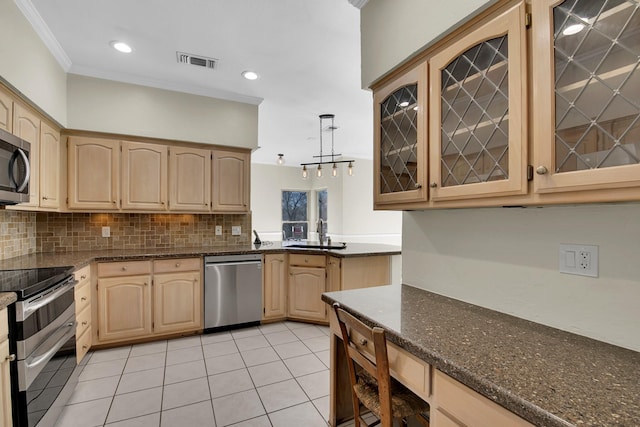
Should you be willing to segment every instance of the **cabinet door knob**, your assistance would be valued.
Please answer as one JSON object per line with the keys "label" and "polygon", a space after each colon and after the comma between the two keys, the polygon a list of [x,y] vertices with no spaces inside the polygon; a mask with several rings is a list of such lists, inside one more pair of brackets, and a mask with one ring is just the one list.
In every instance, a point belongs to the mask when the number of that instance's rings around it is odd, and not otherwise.
{"label": "cabinet door knob", "polygon": [[363,346],[365,346],[366,345],[368,341],[364,338],[360,338],[359,340],[359,344]]}
{"label": "cabinet door knob", "polygon": [[42,196],[42,200],[47,200],[49,199],[45,196]]}
{"label": "cabinet door knob", "polygon": [[418,189],[422,188],[422,185],[418,183],[415,183],[414,188],[416,189]]}
{"label": "cabinet door knob", "polygon": [[80,279],[83,280],[87,278],[87,276],[85,275],[81,275]]}
{"label": "cabinet door knob", "polygon": [[175,266],[177,268],[181,267],[180,266],[180,263],[176,263]]}
{"label": "cabinet door knob", "polygon": [[122,267],[122,271],[126,271],[127,269],[127,267]]}
{"label": "cabinet door knob", "polygon": [[16,360],[16,356],[15,354],[11,354],[5,357],[6,360],[11,362]]}
{"label": "cabinet door knob", "polygon": [[81,301],[85,301],[88,299],[85,297],[81,297]]}
{"label": "cabinet door knob", "polygon": [[437,183],[436,182],[432,182],[430,185],[431,188],[435,188],[437,187]]}
{"label": "cabinet door knob", "polygon": [[83,321],[82,324],[82,326],[85,326],[89,323],[87,321]]}
{"label": "cabinet door knob", "polygon": [[83,350],[87,350],[88,346],[87,345],[83,345],[82,348]]}
{"label": "cabinet door knob", "polygon": [[544,166],[538,166],[536,169],[536,173],[539,175],[543,175],[547,173],[548,171],[548,169]]}

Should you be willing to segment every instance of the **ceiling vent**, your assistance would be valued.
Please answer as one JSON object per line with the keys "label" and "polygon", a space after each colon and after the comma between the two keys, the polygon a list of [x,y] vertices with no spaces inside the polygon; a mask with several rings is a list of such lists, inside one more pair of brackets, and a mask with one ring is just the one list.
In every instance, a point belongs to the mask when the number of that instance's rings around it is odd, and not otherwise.
{"label": "ceiling vent", "polygon": [[177,59],[178,63],[186,64],[191,65],[207,68],[214,69],[216,66],[218,60],[214,58],[210,58],[202,56],[195,55],[177,51]]}

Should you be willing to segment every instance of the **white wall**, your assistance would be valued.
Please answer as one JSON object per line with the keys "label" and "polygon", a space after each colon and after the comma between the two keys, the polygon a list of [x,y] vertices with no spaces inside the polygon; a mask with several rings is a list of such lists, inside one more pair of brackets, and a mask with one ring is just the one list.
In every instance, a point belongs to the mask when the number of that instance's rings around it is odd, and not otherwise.
{"label": "white wall", "polygon": [[[513,209],[506,208],[446,210],[404,213],[403,222],[403,282],[441,294],[596,339],[640,351],[640,308],[640,204],[616,205],[595,205]],[[599,246],[599,278],[592,278],[564,274],[558,272],[560,243],[592,244]]]}
{"label": "white wall", "polygon": [[60,124],[65,126],[67,121],[66,98],[66,74],[44,44],[12,0],[0,0],[0,77],[24,95]]}
{"label": "white wall", "polygon": [[496,1],[494,0],[448,0],[444,2],[417,0],[390,1],[386,0],[371,0],[361,9],[361,71],[362,87],[367,88],[373,82],[446,31],[455,24],[463,20],[478,9]]}
{"label": "white wall", "polygon": [[[385,243],[400,245],[402,214],[398,212],[374,212],[372,198],[373,189],[372,174],[372,161],[368,160],[356,159],[354,176],[350,177],[342,174],[337,178],[326,176],[318,180],[311,172],[308,180],[301,179],[301,169],[297,166],[282,166],[263,164],[252,164],[251,190],[251,201],[253,226],[265,240],[281,240],[281,190],[305,190],[327,189],[329,201],[328,221],[329,225],[328,233],[335,240],[351,242]],[[310,221],[316,221],[313,216]]]}
{"label": "white wall", "polygon": [[258,106],[254,105],[142,86],[70,74],[68,78],[68,128],[162,138],[249,148],[255,149],[257,145]]}

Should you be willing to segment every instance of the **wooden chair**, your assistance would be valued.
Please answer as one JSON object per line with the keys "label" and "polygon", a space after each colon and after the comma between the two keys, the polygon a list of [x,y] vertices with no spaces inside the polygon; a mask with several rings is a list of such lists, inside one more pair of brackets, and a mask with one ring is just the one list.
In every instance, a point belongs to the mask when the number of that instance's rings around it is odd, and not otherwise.
{"label": "wooden chair", "polygon": [[[366,325],[342,309],[338,303],[334,303],[333,307],[338,319],[347,358],[355,420],[355,427],[360,427],[361,423],[368,427],[374,426],[379,424],[383,427],[392,427],[394,419],[400,420],[401,425],[406,425],[406,418],[413,416],[424,426],[429,426],[428,419],[429,405],[396,380],[390,376],[385,333],[384,329],[377,327],[371,328]],[[363,419],[361,404],[379,419],[369,424]]]}

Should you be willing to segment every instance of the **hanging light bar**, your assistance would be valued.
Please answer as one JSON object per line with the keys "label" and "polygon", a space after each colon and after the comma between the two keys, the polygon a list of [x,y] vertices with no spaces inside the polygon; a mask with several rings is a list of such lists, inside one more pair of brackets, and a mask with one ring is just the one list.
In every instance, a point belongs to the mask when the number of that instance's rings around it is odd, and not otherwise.
{"label": "hanging light bar", "polygon": [[[316,176],[321,179],[322,175],[322,165],[328,164],[332,164],[332,177],[338,177],[338,164],[343,163],[348,163],[348,175],[353,176],[353,164],[355,160],[339,160],[335,159],[343,154],[334,154],[334,130],[337,129],[334,125],[334,121],[335,115],[331,114],[323,114],[319,116],[320,122],[320,154],[312,157],[315,158],[319,158],[318,162],[301,163],[302,168],[302,176],[305,180],[308,176],[307,166],[317,166]],[[329,129],[331,132],[331,154],[323,155],[323,120],[328,120],[332,120]],[[331,159],[325,161],[324,158]]]}

